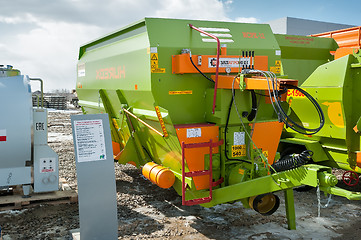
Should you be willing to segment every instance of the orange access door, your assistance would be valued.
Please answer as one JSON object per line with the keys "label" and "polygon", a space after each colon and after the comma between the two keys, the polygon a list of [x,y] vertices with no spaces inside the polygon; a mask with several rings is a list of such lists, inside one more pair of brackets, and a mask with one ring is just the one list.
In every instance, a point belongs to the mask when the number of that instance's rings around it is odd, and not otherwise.
{"label": "orange access door", "polygon": [[[176,132],[181,146],[183,142],[187,144],[192,143],[201,143],[208,142],[212,139],[212,142],[219,142],[219,127],[215,125],[211,124],[196,124],[198,125],[190,124],[183,125],[175,125]],[[190,171],[200,171],[205,170],[205,155],[210,153],[208,152],[210,151],[209,147],[202,147],[198,148],[190,148],[185,151],[185,156],[186,162]],[[209,176],[208,175],[204,176],[196,176],[192,178],[194,182],[197,190],[205,189],[209,189]],[[219,147],[212,147],[212,153],[219,153]]]}
{"label": "orange access door", "polygon": [[255,124],[253,132],[252,139],[258,148],[262,149],[262,151],[267,158],[269,163],[269,164],[273,164],[282,132],[284,124],[283,122],[273,121],[271,122],[263,122],[255,123]]}

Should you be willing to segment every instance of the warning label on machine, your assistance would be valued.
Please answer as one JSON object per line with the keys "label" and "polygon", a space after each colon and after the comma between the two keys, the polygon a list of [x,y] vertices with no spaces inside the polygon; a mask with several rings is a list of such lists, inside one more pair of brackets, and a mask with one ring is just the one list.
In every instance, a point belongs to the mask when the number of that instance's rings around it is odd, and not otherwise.
{"label": "warning label on machine", "polygon": [[169,95],[179,95],[188,94],[192,94],[192,90],[186,90],[184,91],[169,91]]}
{"label": "warning label on machine", "polygon": [[0,141],[6,141],[6,129],[0,129]]}
{"label": "warning label on machine", "polygon": [[187,129],[187,138],[190,138],[201,137],[201,128],[191,128]]}
{"label": "warning label on machine", "polygon": [[151,50],[150,59],[151,57],[151,73],[165,73],[165,68],[159,68],[158,65],[158,53]]}
{"label": "warning label on machine", "polygon": [[80,63],[82,64],[78,64],[78,77],[85,77],[85,63]]}
{"label": "warning label on machine", "polygon": [[245,132],[234,132],[234,141],[233,145],[244,145],[245,143]]}
{"label": "warning label on machine", "polygon": [[232,157],[237,157],[246,156],[246,145],[233,145],[232,148]]}

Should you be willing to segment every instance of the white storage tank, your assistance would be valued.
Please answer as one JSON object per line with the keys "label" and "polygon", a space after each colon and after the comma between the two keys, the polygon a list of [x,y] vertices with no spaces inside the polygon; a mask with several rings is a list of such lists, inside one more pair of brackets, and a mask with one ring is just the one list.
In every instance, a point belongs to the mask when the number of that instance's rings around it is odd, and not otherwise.
{"label": "white storage tank", "polygon": [[42,86],[42,79],[32,79],[25,75],[20,75],[20,71],[12,68],[10,65],[0,65],[0,189],[8,188],[11,186],[22,185],[24,193],[24,195],[30,195],[31,186],[35,192],[44,192],[55,191],[59,189],[58,162],[58,155],[48,146],[47,139],[47,110],[41,107],[32,108],[32,96],[30,82],[32,80],[40,81]]}
{"label": "white storage tank", "polygon": [[31,88],[28,76],[20,75],[20,71],[13,69],[9,65],[5,67],[0,65],[0,150],[0,187],[24,184],[31,184],[31,143],[32,137],[31,133],[33,124],[32,115]]}

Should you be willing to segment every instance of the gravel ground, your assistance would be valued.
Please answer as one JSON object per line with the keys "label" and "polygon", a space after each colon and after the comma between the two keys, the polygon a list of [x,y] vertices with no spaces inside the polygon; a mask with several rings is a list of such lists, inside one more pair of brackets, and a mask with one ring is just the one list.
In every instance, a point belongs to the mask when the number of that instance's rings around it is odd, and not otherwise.
{"label": "gravel ground", "polygon": [[[119,239],[346,239],[360,239],[361,227],[358,223],[361,215],[361,202],[350,201],[344,198],[333,196],[329,206],[321,211],[321,217],[317,217],[317,198],[316,189],[306,192],[295,192],[295,202],[297,221],[297,231],[287,231],[287,221],[285,211],[283,192],[277,193],[281,200],[281,205],[278,211],[271,216],[265,217],[250,209],[246,209],[239,203],[220,205],[209,209],[198,206],[186,207],[181,205],[181,198],[171,189],[161,189],[144,178],[138,169],[130,165],[123,165],[115,164],[118,210],[119,229],[118,233]],[[6,211],[0,212],[0,223],[3,233],[3,239],[71,239],[69,230],[79,228],[78,203],[72,204],[46,205],[15,211]],[[70,115],[80,113],[76,111],[54,111],[49,113],[49,145],[59,154],[60,170],[60,177],[65,178],[73,189],[77,189],[75,162],[71,132]],[[322,204],[326,202],[326,197],[321,193]],[[360,185],[352,189],[360,192]],[[334,171],[339,177],[343,171]]]}

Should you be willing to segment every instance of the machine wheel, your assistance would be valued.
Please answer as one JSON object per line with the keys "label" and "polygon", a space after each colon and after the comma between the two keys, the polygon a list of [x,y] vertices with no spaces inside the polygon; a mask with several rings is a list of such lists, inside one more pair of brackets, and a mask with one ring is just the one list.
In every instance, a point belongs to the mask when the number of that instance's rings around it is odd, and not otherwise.
{"label": "machine wheel", "polygon": [[342,179],[345,184],[349,186],[355,186],[357,185],[359,181],[359,177],[357,173],[352,171],[347,171],[342,175]]}
{"label": "machine wheel", "polygon": [[256,196],[254,196],[249,199],[249,206],[257,212],[263,215],[270,215],[274,213],[279,207],[280,203],[280,200],[278,196],[273,194],[274,193],[266,193],[268,194],[263,194]]}

